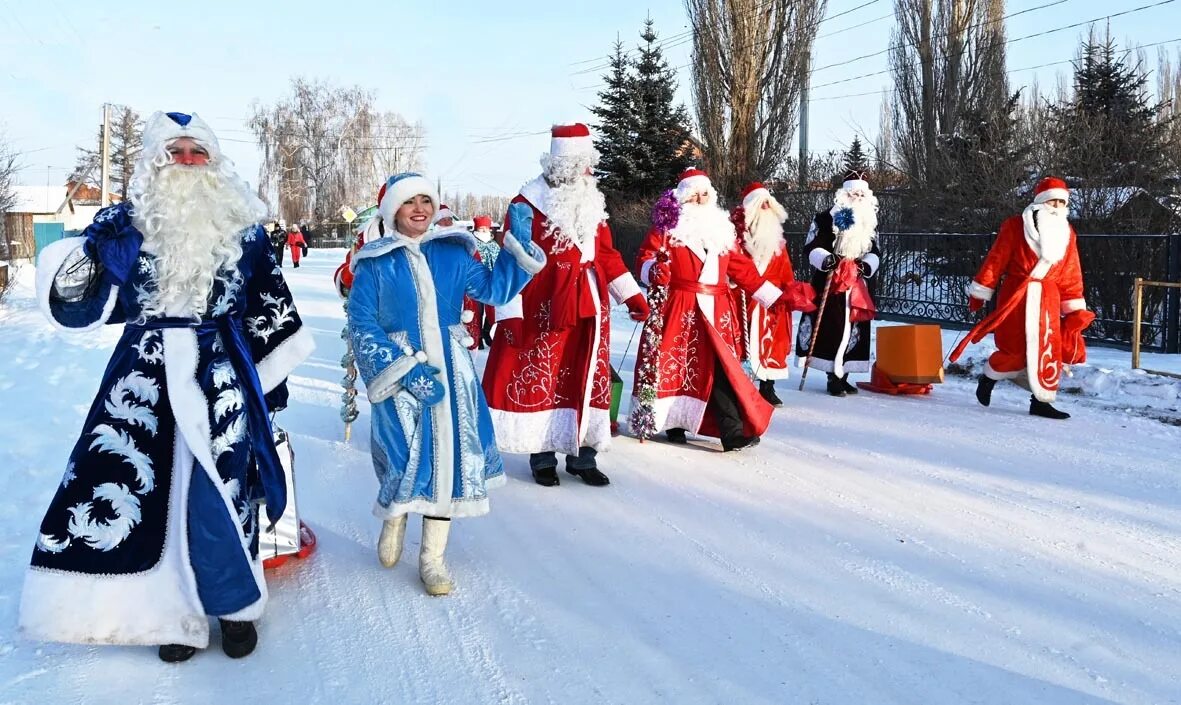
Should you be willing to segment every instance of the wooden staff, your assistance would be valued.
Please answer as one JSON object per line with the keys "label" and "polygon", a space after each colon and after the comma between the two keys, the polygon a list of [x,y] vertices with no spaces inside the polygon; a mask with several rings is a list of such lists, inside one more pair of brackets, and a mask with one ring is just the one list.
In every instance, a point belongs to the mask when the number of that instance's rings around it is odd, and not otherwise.
{"label": "wooden staff", "polygon": [[815,322],[807,356],[798,389],[798,391],[802,391],[804,386],[811,359],[812,359],[821,324],[822,318],[826,305],[833,277],[838,267],[834,267],[829,273],[826,282],[819,307],[816,314]]}

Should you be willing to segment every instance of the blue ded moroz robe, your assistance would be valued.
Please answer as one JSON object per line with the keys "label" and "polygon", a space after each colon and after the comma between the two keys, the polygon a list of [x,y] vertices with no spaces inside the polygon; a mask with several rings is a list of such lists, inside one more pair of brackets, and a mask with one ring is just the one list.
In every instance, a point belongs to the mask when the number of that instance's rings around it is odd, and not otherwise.
{"label": "blue ded moroz robe", "polygon": [[[266,400],[286,400],[285,378],[314,348],[310,331],[304,329],[264,231],[254,225],[241,233],[240,279],[227,286],[215,281],[205,319],[156,318],[137,323],[146,296],[154,289],[156,260],[131,220],[127,203],[105,208],[82,236],[53,243],[38,258],[37,295],[44,312],[59,329],[91,332],[106,324],[125,324],[55,495],[43,519],[25,583],[20,613],[20,631],[32,639],[81,643],[208,646],[208,614],[246,622],[260,617],[267,597],[257,553],[258,500],[266,497],[268,513],[277,518],[286,500],[281,467],[277,474]],[[81,300],[67,302],[50,296],[57,271],[84,243],[123,238],[138,252],[132,271],[121,285],[103,275]]]}
{"label": "blue ded moroz robe", "polygon": [[[491,270],[472,257],[477,240],[464,229],[429,232],[416,241],[397,234],[367,244],[352,258],[354,280],[348,303],[350,341],[372,408],[371,452],[379,485],[374,514],[384,519],[411,512],[438,517],[476,516],[488,512],[487,488],[505,483],[502,461],[495,441],[491,418],[470,352],[463,305],[464,294],[480,302],[500,307],[512,299],[545,264],[545,256],[532,242],[523,247],[514,237],[506,235],[504,250]],[[420,360],[440,370],[436,378],[446,391],[438,405],[425,406],[401,384],[401,380]]]}

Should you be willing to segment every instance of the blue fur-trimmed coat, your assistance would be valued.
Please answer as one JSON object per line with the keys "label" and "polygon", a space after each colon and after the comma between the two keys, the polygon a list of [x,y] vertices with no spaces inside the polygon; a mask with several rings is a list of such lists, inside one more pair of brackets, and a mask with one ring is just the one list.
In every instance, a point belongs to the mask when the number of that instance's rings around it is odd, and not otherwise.
{"label": "blue fur-trimmed coat", "polygon": [[[303,327],[263,229],[252,226],[241,233],[240,281],[227,287],[216,280],[204,321],[158,318],[137,324],[145,297],[155,288],[156,260],[132,222],[128,203],[101,210],[83,236],[60,241],[47,247],[38,260],[37,287],[42,310],[59,329],[88,332],[107,324],[125,324],[68,461],[63,479],[42,521],[22,597],[20,624],[23,633],[33,639],[82,643],[208,645],[207,614],[252,621],[262,614],[267,591],[257,559],[257,501],[266,496],[271,513],[285,503],[285,490],[259,458],[272,437],[263,396],[285,404],[287,376],[314,348],[310,332]],[[52,296],[55,275],[64,262],[105,242],[125,243],[136,260],[122,285],[104,273],[81,300],[68,302]]]}
{"label": "blue fur-trimmed coat", "polygon": [[[463,229],[430,232],[416,241],[397,234],[366,244],[352,259],[354,279],[348,302],[349,340],[372,407],[371,452],[379,485],[374,514],[384,519],[411,512],[440,517],[476,516],[488,512],[487,488],[504,483],[503,463],[496,445],[491,418],[470,352],[463,303],[464,296],[498,307],[512,299],[545,264],[544,254],[532,243],[523,246],[507,235],[504,250],[491,270],[473,258],[476,239]],[[441,402],[426,407],[400,383],[402,378],[421,360],[441,370],[437,378],[447,392]]]}

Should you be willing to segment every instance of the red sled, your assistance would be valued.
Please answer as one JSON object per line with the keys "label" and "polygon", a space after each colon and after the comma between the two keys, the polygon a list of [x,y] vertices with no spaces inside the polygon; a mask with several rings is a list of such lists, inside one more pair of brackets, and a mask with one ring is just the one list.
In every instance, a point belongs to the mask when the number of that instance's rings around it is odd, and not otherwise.
{"label": "red sled", "polygon": [[263,560],[264,570],[275,569],[285,564],[291,558],[305,559],[316,551],[317,539],[314,533],[306,523],[299,521],[299,548],[296,552],[273,556]]}
{"label": "red sled", "polygon": [[926,395],[931,393],[934,385],[926,383],[894,382],[874,364],[871,370],[871,378],[869,382],[857,382],[858,387],[869,391],[893,395]]}

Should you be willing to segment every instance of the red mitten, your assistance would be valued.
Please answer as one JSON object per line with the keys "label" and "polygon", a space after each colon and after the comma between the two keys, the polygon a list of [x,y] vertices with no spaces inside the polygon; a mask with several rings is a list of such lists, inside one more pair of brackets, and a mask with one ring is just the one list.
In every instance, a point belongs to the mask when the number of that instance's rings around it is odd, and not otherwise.
{"label": "red mitten", "polygon": [[648,275],[649,281],[653,285],[663,286],[667,285],[671,279],[671,271],[667,262],[658,260],[650,267]]}
{"label": "red mitten", "polygon": [[982,308],[985,302],[985,300],[974,297],[969,297],[968,306],[969,311],[974,313]]}
{"label": "red mitten", "polygon": [[511,318],[497,322],[496,331],[496,337],[504,336],[510,346],[518,348],[523,346],[524,341],[523,328],[523,319],[519,318]]}
{"label": "red mitten", "polygon": [[817,309],[815,301],[817,294],[809,282],[794,281],[786,284],[782,295],[776,303],[786,309],[792,311],[811,312]]}
{"label": "red mitten", "polygon": [[1092,323],[1096,316],[1093,312],[1085,310],[1077,310],[1064,317],[1061,324],[1061,336],[1063,348],[1063,364],[1069,365],[1082,363],[1086,361],[1086,353],[1085,342],[1082,335],[1083,331]]}
{"label": "red mitten", "polygon": [[643,294],[638,293],[624,301],[630,313],[630,317],[634,320],[639,321],[646,321],[650,314],[650,308]]}

